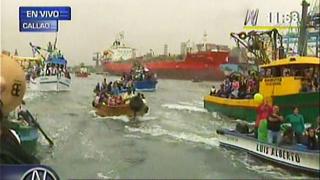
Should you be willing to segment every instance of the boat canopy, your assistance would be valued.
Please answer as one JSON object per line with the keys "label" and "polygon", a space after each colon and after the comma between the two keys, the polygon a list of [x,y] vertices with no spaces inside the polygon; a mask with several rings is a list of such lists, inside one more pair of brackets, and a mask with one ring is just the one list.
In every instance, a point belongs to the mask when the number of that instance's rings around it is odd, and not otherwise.
{"label": "boat canopy", "polygon": [[66,59],[63,58],[65,57],[55,57],[51,58],[48,58],[48,61],[47,59],[46,64],[51,63],[53,64],[66,65],[67,63]]}
{"label": "boat canopy", "polygon": [[41,61],[42,60],[41,57],[29,57],[17,56],[13,56],[13,60],[14,59],[18,61]]}
{"label": "boat canopy", "polygon": [[319,65],[320,63],[320,59],[316,57],[288,57],[288,58],[276,60],[271,62],[271,63],[259,66],[261,67],[259,68],[266,68],[280,66],[297,65],[307,65],[305,64],[312,65]]}

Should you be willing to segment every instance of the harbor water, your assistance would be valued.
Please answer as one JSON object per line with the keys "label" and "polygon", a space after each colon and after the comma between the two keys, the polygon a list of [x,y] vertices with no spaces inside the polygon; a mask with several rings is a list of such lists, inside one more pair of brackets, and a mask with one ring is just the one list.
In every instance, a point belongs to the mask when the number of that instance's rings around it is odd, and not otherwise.
{"label": "harbor water", "polygon": [[[219,128],[233,128],[236,121],[216,114],[207,112],[203,107],[202,97],[207,94],[211,85],[219,83],[170,80],[160,80],[156,92],[145,94],[150,110],[146,116],[140,118],[135,122],[131,122],[125,117],[116,117],[100,118],[95,115],[91,103],[94,95],[92,91],[97,82],[104,80],[102,75],[93,75],[85,79],[72,77],[72,88],[71,92],[51,93],[28,91],[25,97],[28,109],[37,116],[38,120],[42,127],[53,140],[55,144],[51,149],[47,144],[46,140],[42,137],[38,146],[36,156],[40,158],[42,163],[51,166],[59,175],[61,179],[84,178],[182,178],[202,179],[207,178],[242,178],[246,179],[257,178],[291,178],[310,178],[305,174],[299,173],[264,162],[241,151],[226,149],[219,146],[215,131]],[[107,76],[108,81],[115,80],[119,77]]]}

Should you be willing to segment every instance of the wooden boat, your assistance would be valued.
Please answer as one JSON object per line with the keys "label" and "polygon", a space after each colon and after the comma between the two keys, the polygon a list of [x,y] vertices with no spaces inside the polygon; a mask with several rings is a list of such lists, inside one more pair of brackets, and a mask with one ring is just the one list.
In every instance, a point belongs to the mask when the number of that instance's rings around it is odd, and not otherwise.
{"label": "wooden boat", "polygon": [[[292,113],[293,107],[298,107],[300,112],[304,117],[306,123],[314,123],[319,113],[319,109],[320,105],[319,100],[320,99],[319,92],[301,92],[303,77],[295,75],[282,76],[284,70],[289,69],[294,70],[302,67],[307,68],[319,69],[320,62],[319,58],[313,57],[291,57],[283,59],[277,60],[265,65],[261,65],[260,69],[265,72],[272,69],[275,72],[281,72],[280,75],[272,74],[273,77],[261,77],[259,85],[259,93],[263,95],[270,103],[278,105],[283,116],[285,116]],[[256,120],[256,110],[259,105],[252,99],[233,99],[211,96],[204,96],[204,107],[209,111],[213,111],[232,117],[237,118],[251,122]]]}
{"label": "wooden boat", "polygon": [[[129,104],[125,104],[121,105],[113,106],[102,105],[98,105],[98,107],[96,107],[96,114],[102,117],[111,116],[120,116],[124,115],[130,117],[134,117],[134,112],[130,106]],[[136,116],[142,116],[148,112],[148,106],[144,105],[141,109],[141,110],[137,112]]]}
{"label": "wooden boat", "polygon": [[319,150],[309,150],[302,147],[298,145],[290,146],[277,146],[272,144],[259,142],[253,135],[246,134],[242,134],[235,130],[219,129],[217,132],[220,146],[229,147],[233,148],[238,150],[245,151],[260,158],[288,167],[301,171],[313,174],[319,177],[320,173],[320,169]]}

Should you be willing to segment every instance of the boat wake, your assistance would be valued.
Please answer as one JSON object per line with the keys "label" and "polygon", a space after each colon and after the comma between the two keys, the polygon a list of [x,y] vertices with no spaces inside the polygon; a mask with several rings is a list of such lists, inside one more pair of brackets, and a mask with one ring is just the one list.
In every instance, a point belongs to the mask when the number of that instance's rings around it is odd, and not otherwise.
{"label": "boat wake", "polygon": [[145,134],[157,137],[158,136],[168,136],[175,139],[175,140],[182,141],[197,143],[199,143],[215,147],[219,145],[218,140],[217,138],[213,137],[204,137],[193,133],[179,132],[171,131],[164,129],[163,128],[159,126],[147,127],[141,127],[137,128],[126,126],[124,127],[130,132],[136,132]]}
{"label": "boat wake", "polygon": [[130,121],[129,117],[125,116],[126,115],[120,116],[110,116],[102,117],[97,115],[95,111],[96,110],[92,110],[88,112],[90,113],[88,114],[93,115],[91,116],[95,119],[97,119],[102,120],[100,119],[109,120],[107,119],[112,120],[119,120],[124,122],[128,122]]}
{"label": "boat wake", "polygon": [[159,119],[157,118],[159,117],[150,116],[144,115],[146,116],[137,117],[137,120],[140,121],[151,121]]}
{"label": "boat wake", "polygon": [[[252,171],[254,171],[260,174],[264,175],[271,176],[276,179],[276,178],[287,179],[304,179],[306,178],[304,174],[303,173],[300,177],[299,175],[294,176],[291,172],[279,167],[274,166],[263,162],[257,161],[257,159],[251,155],[246,153],[244,153],[239,156],[240,155],[229,154],[231,152],[227,151],[231,158],[233,161],[237,161],[245,165],[246,168]],[[236,166],[236,163],[234,163],[234,166]]]}
{"label": "boat wake", "polygon": [[24,97],[24,101],[25,100],[29,101],[41,96],[42,95],[41,92],[37,91],[29,91],[29,90],[25,93]]}
{"label": "boat wake", "polygon": [[125,116],[113,116],[101,117],[96,115],[95,119],[99,119],[110,120],[119,120],[125,122],[129,122],[130,121],[129,117]]}
{"label": "boat wake", "polygon": [[209,112],[207,110],[201,107],[197,107],[193,105],[189,105],[175,104],[164,104],[161,106],[169,109],[178,110],[180,110],[192,112],[202,112],[204,113]]}
{"label": "boat wake", "polygon": [[108,172],[107,171],[106,175],[101,172],[99,172],[97,173],[97,177],[100,179],[120,179],[119,175],[115,175],[118,174],[112,170]]}
{"label": "boat wake", "polygon": [[293,176],[290,172],[285,170],[285,169],[277,167],[270,165],[253,165],[250,163],[248,163],[245,161],[243,162],[248,169],[259,173],[262,174],[268,175],[273,177],[274,178],[278,178],[280,177],[284,179],[304,179],[306,178],[305,175],[297,176]]}

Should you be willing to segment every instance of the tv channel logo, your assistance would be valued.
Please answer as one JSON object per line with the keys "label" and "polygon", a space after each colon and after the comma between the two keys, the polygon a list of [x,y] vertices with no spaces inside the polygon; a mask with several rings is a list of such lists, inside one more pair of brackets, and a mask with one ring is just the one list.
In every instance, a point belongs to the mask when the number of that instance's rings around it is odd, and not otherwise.
{"label": "tv channel logo", "polygon": [[71,20],[71,8],[67,6],[41,7],[26,6],[22,7],[19,7],[19,28],[20,32],[57,32],[58,30],[58,25],[60,20]]}
{"label": "tv channel logo", "polygon": [[22,176],[21,180],[58,180],[58,179],[55,174],[48,169],[40,167],[36,168],[33,168],[29,170]]}
{"label": "tv channel logo", "polygon": [[0,165],[0,175],[0,179],[9,180],[58,180],[60,179],[56,172],[51,168],[47,166],[43,165]]}

